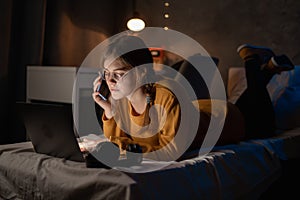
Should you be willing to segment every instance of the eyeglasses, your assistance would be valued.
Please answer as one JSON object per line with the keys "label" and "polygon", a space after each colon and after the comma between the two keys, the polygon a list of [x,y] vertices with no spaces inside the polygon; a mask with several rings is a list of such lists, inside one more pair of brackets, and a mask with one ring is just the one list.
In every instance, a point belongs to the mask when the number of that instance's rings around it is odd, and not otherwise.
{"label": "eyeglasses", "polygon": [[100,72],[98,73],[102,75],[102,79],[106,80],[106,81],[110,79],[111,78],[115,80],[115,81],[119,81],[126,76],[129,72],[129,71],[119,73],[115,72],[110,72],[106,70],[104,70],[102,74]]}

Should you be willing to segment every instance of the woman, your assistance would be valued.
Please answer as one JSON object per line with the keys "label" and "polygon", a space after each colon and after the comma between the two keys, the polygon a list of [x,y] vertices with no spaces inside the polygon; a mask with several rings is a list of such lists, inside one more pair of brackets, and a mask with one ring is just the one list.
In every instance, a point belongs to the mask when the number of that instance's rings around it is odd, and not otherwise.
{"label": "woman", "polygon": [[[168,160],[177,159],[178,155],[174,156],[173,152],[175,152],[180,149],[179,144],[172,142],[177,133],[180,125],[182,112],[179,102],[174,94],[166,87],[155,83],[156,78],[152,66],[153,61],[151,53],[140,38],[133,36],[126,36],[117,39],[109,47],[104,57],[104,69],[101,76],[96,79],[94,83],[94,88],[93,99],[104,111],[102,118],[104,135],[112,141],[118,144],[121,149],[125,149],[128,144],[139,144],[142,148],[143,153],[154,152],[158,150],[164,149],[167,156],[163,158],[158,157],[159,160]],[[285,70],[289,70],[293,68],[292,64],[283,59],[278,59],[269,49],[247,45],[239,47],[239,54],[245,62],[246,74],[248,83],[248,87],[235,105],[227,103],[228,110],[223,130],[217,144],[220,145],[240,142],[244,137],[246,127],[246,138],[251,138],[258,136],[253,134],[259,133],[258,137],[266,137],[274,134],[274,115],[270,98],[266,89],[266,84],[274,74]],[[187,142],[189,150],[198,149],[200,148],[205,137],[212,114],[210,108],[211,100],[198,100],[200,111],[201,109],[199,127],[194,139],[191,143]],[[110,96],[107,100],[103,100],[99,95],[97,88],[101,85],[102,81],[106,81],[110,92]],[[275,66],[271,60],[275,58],[282,63],[287,64],[288,62],[288,67]],[[144,47],[128,52],[124,47],[129,44],[132,46]],[[161,106],[153,112],[150,110],[156,104]],[[259,113],[253,111],[253,105],[260,108]],[[138,66],[149,65],[146,67],[140,67]],[[261,66],[265,67],[261,71]],[[121,103],[115,104],[116,101]]]}
{"label": "woman", "polygon": [[[102,77],[98,77],[94,83],[94,90],[93,97],[96,103],[103,108],[104,112],[102,118],[104,135],[117,144],[124,150],[128,144],[132,143],[139,144],[142,148],[143,152],[151,152],[160,149],[168,144],[174,137],[177,131],[180,120],[180,106],[174,94],[169,90],[163,86],[152,83],[156,78],[152,65],[153,61],[151,53],[144,43],[140,38],[132,36],[126,36],[120,38],[110,45],[104,57],[104,69],[102,73]],[[130,113],[129,118],[123,117],[119,121],[114,113],[114,109],[119,105],[112,105],[112,102],[124,100],[130,103],[128,112]],[[163,119],[153,119],[158,116],[149,116],[150,108],[154,105],[162,105],[169,118],[162,117]],[[110,91],[110,96],[107,101],[103,100],[96,91],[100,84],[105,80]],[[144,47],[124,54],[121,51],[125,51],[126,45]],[[148,67],[140,68],[134,68],[148,63]],[[139,86],[137,83],[150,82]],[[131,126],[133,124],[137,125],[137,128]],[[159,131],[158,135],[155,130]],[[122,126],[125,122],[129,122]]]}

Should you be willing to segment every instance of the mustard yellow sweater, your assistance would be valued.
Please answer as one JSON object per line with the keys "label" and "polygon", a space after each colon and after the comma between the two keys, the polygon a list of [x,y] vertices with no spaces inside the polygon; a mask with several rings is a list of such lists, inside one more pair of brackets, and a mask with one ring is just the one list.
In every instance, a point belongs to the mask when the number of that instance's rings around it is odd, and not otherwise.
{"label": "mustard yellow sweater", "polygon": [[[169,143],[175,136],[180,125],[181,111],[179,102],[173,93],[169,89],[157,84],[155,86],[155,99],[153,105],[161,105],[165,110],[166,116],[163,121],[163,126],[159,128],[158,132],[148,137],[140,137],[131,134],[129,128],[127,133],[122,130],[114,118],[107,119],[104,114],[102,115],[104,135],[120,146],[125,149],[127,144],[132,143],[138,144],[143,147],[143,152],[151,152],[160,149]],[[230,103],[226,103],[227,107],[227,113],[224,127],[218,142],[219,145],[238,142],[244,137],[244,123],[243,118],[237,107]],[[210,98],[205,100],[198,100],[192,103],[195,105],[198,104],[198,108],[200,112],[200,122],[194,122],[193,119],[189,119],[191,123],[199,123],[199,127],[195,138],[189,149],[197,149],[201,147],[204,138],[210,121],[213,116],[211,112],[211,102]],[[131,122],[142,127],[149,126],[149,106],[145,111],[145,112],[139,115],[133,109],[128,100],[127,101],[129,110],[128,115]],[[127,120],[119,119],[123,122]]]}
{"label": "mustard yellow sweater", "polygon": [[[174,137],[177,131],[178,127],[180,123],[180,106],[176,98],[173,93],[166,88],[159,85],[155,85],[155,97],[153,105],[160,105],[164,108],[167,115],[165,119],[163,127],[157,133],[152,135],[149,137],[137,137],[130,135],[132,133],[125,133],[117,124],[114,118],[107,119],[103,113],[102,119],[103,121],[103,130],[106,137],[121,145],[123,149],[125,148],[128,143],[133,143],[138,144],[143,147],[143,152],[150,152],[161,148],[170,142]],[[144,113],[140,114],[140,115],[136,113],[128,101],[129,112],[129,116],[132,122],[142,127],[148,126],[150,121],[149,116],[149,105]]]}

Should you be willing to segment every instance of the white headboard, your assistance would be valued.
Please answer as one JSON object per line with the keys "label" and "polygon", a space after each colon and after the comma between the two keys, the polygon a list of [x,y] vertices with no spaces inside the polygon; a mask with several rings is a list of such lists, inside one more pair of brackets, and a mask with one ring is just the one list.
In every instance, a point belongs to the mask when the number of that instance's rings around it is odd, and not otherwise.
{"label": "white headboard", "polygon": [[72,103],[72,97],[73,85],[76,78],[77,68],[73,66],[27,66],[27,75],[26,98],[27,102],[34,100],[39,100],[57,102],[68,103]]}

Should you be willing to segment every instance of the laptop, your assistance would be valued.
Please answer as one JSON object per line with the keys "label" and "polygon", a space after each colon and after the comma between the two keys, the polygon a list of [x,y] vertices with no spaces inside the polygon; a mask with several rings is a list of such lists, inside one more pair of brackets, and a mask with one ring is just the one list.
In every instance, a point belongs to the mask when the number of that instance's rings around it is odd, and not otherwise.
{"label": "laptop", "polygon": [[74,161],[81,162],[85,161],[83,154],[80,150],[76,135],[74,131],[74,127],[72,111],[72,105],[70,104],[35,103],[16,102],[16,109],[17,113],[24,124],[26,129],[26,132],[33,145],[35,152]]}

